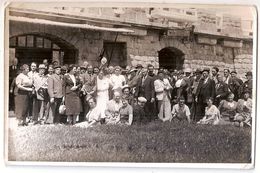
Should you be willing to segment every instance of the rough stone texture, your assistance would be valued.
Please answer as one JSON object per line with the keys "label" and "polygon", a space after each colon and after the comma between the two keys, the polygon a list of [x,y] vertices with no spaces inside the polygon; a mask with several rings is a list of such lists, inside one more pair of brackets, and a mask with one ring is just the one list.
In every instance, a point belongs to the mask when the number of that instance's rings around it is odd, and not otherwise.
{"label": "rough stone texture", "polygon": [[228,47],[234,47],[241,48],[243,44],[242,41],[236,41],[224,40],[223,42],[223,46]]}
{"label": "rough stone texture", "polygon": [[[156,68],[159,66],[158,53],[162,48],[173,47],[181,51],[185,55],[184,68],[189,67],[194,69],[198,68],[218,66],[222,70],[225,68],[236,69],[240,76],[244,76],[246,71],[252,70],[252,63],[253,45],[252,41],[243,41],[242,47],[226,47],[220,44],[205,44],[205,39],[202,45],[196,41],[184,43],[180,38],[160,36],[158,30],[147,30],[147,36],[141,36],[121,34],[118,35],[117,42],[126,42],[127,62],[128,65],[135,65],[139,63],[145,66],[149,63],[154,64]],[[107,32],[102,32],[85,30],[73,28],[45,25],[41,25],[18,22],[10,22],[10,37],[24,34],[37,33],[50,36],[53,39],[60,39],[66,43],[68,47],[76,50],[77,52],[76,63],[81,63],[86,60],[94,65],[98,65],[98,57],[102,51],[104,41],[114,42],[117,33]]]}
{"label": "rough stone texture", "polygon": [[217,43],[217,39],[210,38],[201,36],[199,36],[197,40],[198,43],[200,44],[204,44],[215,45]]}

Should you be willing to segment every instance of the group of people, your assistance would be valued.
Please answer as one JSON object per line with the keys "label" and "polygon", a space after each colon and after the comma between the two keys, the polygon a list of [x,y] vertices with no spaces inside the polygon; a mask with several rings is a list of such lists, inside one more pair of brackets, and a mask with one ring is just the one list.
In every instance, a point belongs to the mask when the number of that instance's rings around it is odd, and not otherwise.
{"label": "group of people", "polygon": [[192,70],[190,69],[178,70],[156,69],[150,63],[146,68],[139,64],[134,67],[128,66],[124,69],[119,66],[106,66],[106,62],[99,67],[94,67],[86,61],[80,66],[74,64],[61,66],[56,61],[49,65],[47,60],[44,60],[42,64],[31,63],[30,67],[26,64],[22,65],[17,76],[13,81],[10,87],[10,92],[14,94],[15,106],[15,114],[17,118],[19,126],[29,125],[27,123],[40,124],[57,124],[61,123],[83,127],[88,127],[97,124],[118,124],[127,125],[148,123],[155,120],[164,122],[169,121],[182,121],[190,123],[195,122],[199,124],[224,124],[222,125],[232,124],[240,126],[251,126],[252,116],[252,72],[246,72],[247,81],[243,81],[236,76],[238,72],[225,69],[223,75],[217,67]]}

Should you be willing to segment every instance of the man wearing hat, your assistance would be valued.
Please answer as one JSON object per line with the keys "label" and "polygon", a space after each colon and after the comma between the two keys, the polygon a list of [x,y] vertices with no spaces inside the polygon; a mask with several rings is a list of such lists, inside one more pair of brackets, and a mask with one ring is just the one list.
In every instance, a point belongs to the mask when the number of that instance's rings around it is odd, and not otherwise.
{"label": "man wearing hat", "polygon": [[154,79],[150,76],[148,74],[148,70],[146,69],[142,69],[141,73],[141,77],[138,80],[136,88],[135,97],[142,97],[146,98],[147,101],[145,105],[145,112],[149,121],[156,118],[155,115],[155,108],[154,104],[155,98],[154,83]]}
{"label": "man wearing hat", "polygon": [[241,86],[239,90],[240,99],[241,98],[242,98],[243,93],[247,90],[249,93],[249,97],[252,98],[252,90],[253,86],[252,73],[251,71],[250,71],[246,73],[247,82],[246,80]]}
{"label": "man wearing hat", "polygon": [[47,85],[48,87],[47,81],[47,77],[45,74],[46,67],[44,64],[40,64],[38,68],[39,69],[39,73],[36,74],[33,79],[33,84],[35,88],[36,95],[36,99],[34,100],[33,115],[33,120],[34,124],[39,123],[43,123],[46,115],[44,114],[46,113],[45,111],[49,100],[47,90]]}
{"label": "man wearing hat", "polygon": [[202,74],[202,70],[199,68],[197,68],[195,72],[194,71],[195,75],[193,78],[193,81],[191,85],[192,94],[193,100],[191,108],[192,112],[191,110],[191,119],[194,120],[195,120],[195,118],[197,107],[197,103],[195,102],[196,94],[199,82],[201,80]]}
{"label": "man wearing hat", "polygon": [[60,105],[62,101],[64,96],[63,83],[63,78],[61,75],[61,66],[57,65],[53,67],[55,68],[54,69],[55,73],[50,76],[47,81],[48,85],[48,92],[50,99],[50,111],[49,116],[46,121],[46,123],[60,123],[60,115],[58,111]]}
{"label": "man wearing hat", "polygon": [[145,122],[146,120],[146,114],[144,108],[147,101],[146,98],[142,97],[138,97],[137,99],[137,103],[133,108],[133,124],[137,124],[139,125]]}
{"label": "man wearing hat", "polygon": [[61,65],[61,75],[65,75],[66,74],[68,70],[67,66],[63,65],[62,67]]}
{"label": "man wearing hat", "polygon": [[139,75],[137,73],[137,69],[133,68],[132,68],[129,73],[129,75],[127,79],[127,82],[130,88],[134,89],[136,87],[139,77]]}
{"label": "man wearing hat", "polygon": [[194,78],[194,76],[192,74],[192,70],[191,68],[187,68],[183,71],[185,71],[185,75],[184,80],[185,80],[187,84],[186,93],[187,91],[186,96],[186,100],[187,98],[186,102],[187,106],[191,109],[193,100],[192,99],[192,86]]}
{"label": "man wearing hat", "polygon": [[129,85],[124,85],[122,88],[122,95],[123,93],[122,97],[124,97],[127,101],[128,99],[128,103],[132,106],[134,105],[134,97],[132,93],[131,92],[131,87],[130,89]]}
{"label": "man wearing hat", "polygon": [[215,98],[215,83],[213,79],[210,79],[209,75],[210,69],[208,68],[204,68],[202,72],[202,77],[200,81],[199,82],[198,87],[196,93],[195,100],[197,104],[197,107],[195,120],[197,121],[204,117],[205,115],[205,109],[207,105],[206,98],[213,97],[211,98]]}
{"label": "man wearing hat", "polygon": [[231,72],[231,83],[229,87],[231,91],[234,95],[234,100],[237,101],[238,101],[239,97],[239,89],[243,83],[243,81],[239,78],[237,77],[237,73],[235,70]]}

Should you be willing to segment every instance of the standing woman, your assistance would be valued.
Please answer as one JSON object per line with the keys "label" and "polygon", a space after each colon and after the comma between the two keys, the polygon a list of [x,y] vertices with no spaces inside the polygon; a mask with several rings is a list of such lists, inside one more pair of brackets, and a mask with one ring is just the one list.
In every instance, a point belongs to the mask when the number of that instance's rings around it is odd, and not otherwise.
{"label": "standing woman", "polygon": [[73,125],[76,123],[76,119],[77,117],[80,113],[80,100],[79,95],[80,89],[82,85],[81,83],[78,75],[76,75],[77,70],[77,66],[73,65],[70,65],[68,69],[68,73],[64,75],[64,79],[65,95],[66,114],[68,117],[68,123],[72,125]]}
{"label": "standing woman", "polygon": [[106,106],[109,99],[109,88],[111,84],[110,85],[110,80],[106,77],[105,76],[104,70],[101,70],[98,75],[97,77],[96,86],[96,93],[97,95],[96,99],[97,103],[97,109],[98,107],[101,111],[101,118],[105,118],[106,117],[105,114]]}
{"label": "standing woman", "polygon": [[29,70],[29,66],[26,64],[25,64],[21,66],[21,70],[22,72],[17,76],[16,81],[16,85],[18,89],[17,95],[15,97],[15,111],[16,117],[18,120],[18,126],[25,125],[27,125],[26,120],[26,116],[28,112],[29,108],[29,94],[33,91],[32,86],[32,81],[29,77],[28,74]]}

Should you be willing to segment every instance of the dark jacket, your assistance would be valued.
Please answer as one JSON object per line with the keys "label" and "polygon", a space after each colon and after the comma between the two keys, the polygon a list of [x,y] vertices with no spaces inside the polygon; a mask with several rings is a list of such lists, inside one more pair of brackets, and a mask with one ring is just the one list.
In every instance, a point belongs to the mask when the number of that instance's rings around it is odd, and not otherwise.
{"label": "dark jacket", "polygon": [[206,103],[206,99],[209,97],[215,98],[215,83],[213,79],[208,78],[207,82],[205,83],[204,84],[204,79],[201,79],[199,82],[196,94],[197,99],[198,97],[198,102],[201,102]]}
{"label": "dark jacket", "polygon": [[239,91],[239,95],[241,99],[243,97],[243,93],[246,91],[248,91],[250,94],[250,98],[252,98],[252,92],[253,84],[253,80],[248,80],[246,81],[240,86]]}
{"label": "dark jacket", "polygon": [[226,83],[222,82],[218,83],[220,84],[216,84],[216,96],[220,95],[219,99],[224,100],[222,99],[226,99],[226,97],[227,97],[229,93],[228,86]]}
{"label": "dark jacket", "polygon": [[135,97],[139,97],[142,96],[146,98],[148,102],[149,100],[150,102],[151,98],[155,98],[154,83],[154,79],[148,75],[147,74],[146,80],[145,78],[144,82],[142,86],[142,77],[139,78],[136,88]]}
{"label": "dark jacket", "polygon": [[145,113],[144,108],[140,107],[138,104],[134,106],[133,109],[133,124],[135,125],[139,125],[145,122],[146,118],[146,117]]}

